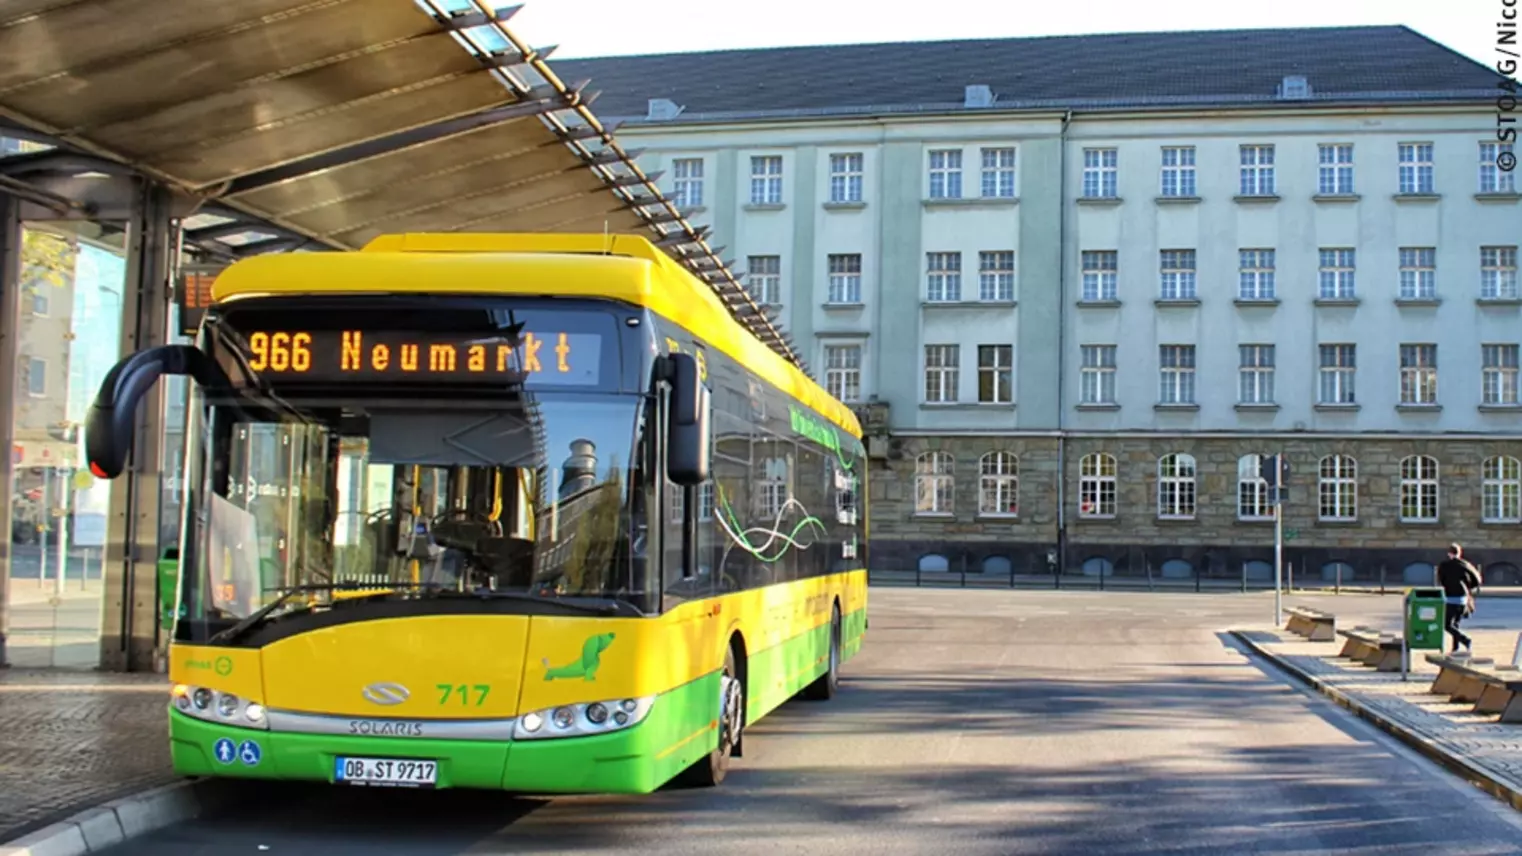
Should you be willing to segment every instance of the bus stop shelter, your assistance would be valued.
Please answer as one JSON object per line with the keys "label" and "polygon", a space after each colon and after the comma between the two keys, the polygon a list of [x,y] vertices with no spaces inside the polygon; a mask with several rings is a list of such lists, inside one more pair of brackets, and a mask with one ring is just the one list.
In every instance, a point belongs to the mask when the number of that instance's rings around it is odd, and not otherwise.
{"label": "bus stop shelter", "polygon": [[[118,356],[168,341],[192,328],[204,306],[203,284],[223,265],[262,252],[353,251],[380,234],[427,231],[564,231],[644,234],[701,278],[762,341],[802,367],[798,353],[742,288],[738,273],[657,187],[658,173],[646,174],[589,108],[595,97],[587,82],[562,82],[545,61],[553,49],[532,49],[505,26],[517,9],[477,0],[161,0],[0,0],[0,137],[19,142],[0,158],[0,373],[13,380],[22,377],[17,329],[23,313],[23,222],[71,223],[118,235],[126,262]],[[160,520],[166,466],[165,393],[161,385],[143,406],[130,470],[110,485],[101,567],[100,668],[121,671],[154,670],[167,642],[157,620],[156,562],[163,549]],[[0,435],[16,450],[14,428],[20,382],[0,384]],[[15,452],[6,458],[2,477],[14,496],[19,467],[33,463]],[[7,586],[0,586],[0,663],[6,662]],[[0,531],[12,533],[12,503],[0,503]],[[11,574],[12,537],[0,541],[0,564]],[[77,425],[61,442],[78,444]]]}

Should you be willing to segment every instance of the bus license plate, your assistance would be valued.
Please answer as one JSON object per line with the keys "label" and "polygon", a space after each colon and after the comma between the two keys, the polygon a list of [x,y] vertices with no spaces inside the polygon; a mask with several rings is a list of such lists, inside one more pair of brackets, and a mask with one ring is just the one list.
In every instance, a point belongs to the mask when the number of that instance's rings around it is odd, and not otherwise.
{"label": "bus license plate", "polygon": [[426,788],[435,786],[437,777],[437,761],[421,760],[336,757],[335,782],[359,785]]}

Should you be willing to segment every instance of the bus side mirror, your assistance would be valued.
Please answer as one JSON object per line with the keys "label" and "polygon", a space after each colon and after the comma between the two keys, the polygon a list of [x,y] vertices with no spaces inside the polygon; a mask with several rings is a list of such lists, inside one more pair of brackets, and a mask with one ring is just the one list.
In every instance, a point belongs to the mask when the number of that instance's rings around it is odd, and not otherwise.
{"label": "bus side mirror", "polygon": [[121,360],[108,372],[94,401],[87,410],[85,420],[85,450],[90,472],[100,479],[113,479],[122,473],[133,444],[136,409],[143,396],[162,375],[190,375],[204,385],[210,385],[217,372],[208,356],[192,345],[165,345],[138,352]]}
{"label": "bus side mirror", "polygon": [[675,484],[681,486],[698,486],[708,480],[710,467],[710,432],[711,400],[708,388],[702,383],[695,358],[687,354],[668,354],[671,388],[668,427],[667,476]]}

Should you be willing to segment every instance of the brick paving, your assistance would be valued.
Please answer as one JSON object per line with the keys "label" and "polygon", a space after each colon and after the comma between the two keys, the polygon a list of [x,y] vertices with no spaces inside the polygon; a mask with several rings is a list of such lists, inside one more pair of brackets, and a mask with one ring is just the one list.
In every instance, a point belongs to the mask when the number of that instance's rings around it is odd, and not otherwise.
{"label": "brick paving", "polygon": [[92,806],[174,780],[168,759],[167,682],[163,675],[0,669],[0,842],[7,841]]}
{"label": "brick paving", "polygon": [[[1337,656],[1344,641],[1340,636],[1335,643],[1312,643],[1286,631],[1261,628],[1243,628],[1243,632],[1272,656],[1314,677],[1366,707],[1430,741],[1438,747],[1484,769],[1492,775],[1522,790],[1522,725],[1500,725],[1495,715],[1474,715],[1471,704],[1450,704],[1445,696],[1430,695],[1428,691],[1439,670],[1424,659],[1430,651],[1412,651],[1412,670],[1404,683],[1399,673],[1378,673],[1372,668]],[[1468,631],[1473,638],[1475,657],[1491,657],[1498,665],[1512,662],[1518,631],[1474,629]],[[1387,631],[1398,631],[1398,620],[1371,624]],[[1354,625],[1339,618],[1339,629]]]}

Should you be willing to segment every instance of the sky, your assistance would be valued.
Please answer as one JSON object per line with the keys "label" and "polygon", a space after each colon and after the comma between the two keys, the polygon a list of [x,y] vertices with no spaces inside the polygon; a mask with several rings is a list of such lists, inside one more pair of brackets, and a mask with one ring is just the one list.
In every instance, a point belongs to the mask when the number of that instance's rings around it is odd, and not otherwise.
{"label": "sky", "polygon": [[[535,46],[560,45],[550,61],[584,57],[758,47],[1148,31],[1403,24],[1493,68],[1496,32],[1502,0],[1276,0],[1256,3],[1233,0],[1088,0],[1081,2],[1041,0],[942,0],[896,3],[867,0],[663,0],[652,3],[631,3],[627,0],[524,0],[525,4],[508,25],[518,37]],[[1117,74],[1124,74],[1126,57],[1088,58],[1113,63]]]}

